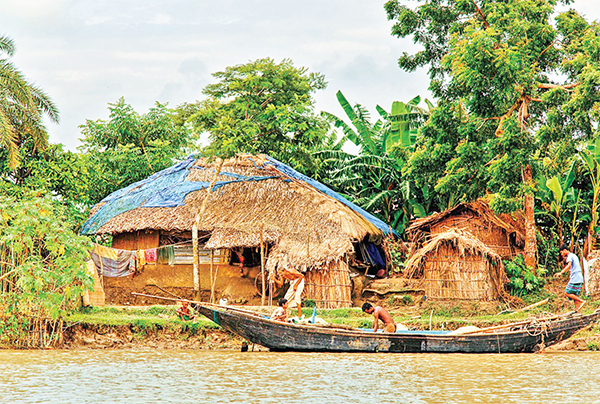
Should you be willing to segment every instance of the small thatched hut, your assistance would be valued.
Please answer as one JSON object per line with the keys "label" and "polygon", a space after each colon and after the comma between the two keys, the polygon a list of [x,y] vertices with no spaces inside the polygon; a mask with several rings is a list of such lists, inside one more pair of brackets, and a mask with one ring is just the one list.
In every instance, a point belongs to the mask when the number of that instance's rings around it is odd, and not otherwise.
{"label": "small thatched hut", "polygon": [[[294,268],[306,274],[305,298],[314,300],[319,307],[347,307],[351,305],[351,284],[348,260],[355,257],[355,251],[373,251],[389,231],[389,226],[337,194],[322,184],[265,155],[239,155],[223,162],[218,174],[218,163],[192,157],[146,179],[111,194],[94,207],[82,230],[83,234],[111,234],[114,248],[129,250],[145,250],[169,245],[175,247],[170,262],[158,260],[155,266],[147,264],[132,277],[103,279],[105,286],[125,292],[136,291],[156,292],[157,286],[179,296],[190,295],[196,282],[193,278],[192,227],[198,217],[200,280],[202,292],[215,287],[217,298],[226,297],[232,300],[251,300],[256,294],[256,280],[260,281],[261,262],[265,262],[266,271],[273,272],[281,268]],[[119,300],[113,295],[107,291],[108,301]],[[264,253],[261,259],[261,245]]]}
{"label": "small thatched hut", "polygon": [[428,298],[438,299],[495,300],[504,295],[504,286],[508,281],[499,255],[475,237],[467,232],[454,229],[446,232],[437,234],[410,258],[406,266],[408,273],[423,278],[425,293]]}
{"label": "small thatched hut", "polygon": [[510,259],[523,252],[524,244],[524,219],[520,213],[496,215],[485,201],[479,200],[471,203],[461,203],[450,209],[413,221],[407,229],[408,236],[413,245],[420,246],[429,238],[452,229],[461,229],[467,231],[481,241],[489,248],[497,253],[503,259]]}

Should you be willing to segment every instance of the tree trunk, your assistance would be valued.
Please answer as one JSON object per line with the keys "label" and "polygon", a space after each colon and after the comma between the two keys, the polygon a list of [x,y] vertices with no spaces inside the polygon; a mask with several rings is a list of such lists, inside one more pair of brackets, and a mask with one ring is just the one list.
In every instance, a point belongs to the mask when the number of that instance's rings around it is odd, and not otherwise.
{"label": "tree trunk", "polygon": [[594,189],[592,208],[592,218],[588,230],[586,241],[584,248],[583,254],[587,259],[587,255],[591,252],[594,247],[595,243],[595,229],[598,219],[598,201],[600,190],[600,188]]}
{"label": "tree trunk", "polygon": [[[537,266],[537,258],[536,227],[535,223],[534,210],[535,203],[533,193],[527,192],[524,196],[525,220],[525,236],[524,259],[525,264],[533,269],[535,275],[536,274]],[[529,164],[522,169],[523,181],[527,188],[533,189],[532,167]]]}

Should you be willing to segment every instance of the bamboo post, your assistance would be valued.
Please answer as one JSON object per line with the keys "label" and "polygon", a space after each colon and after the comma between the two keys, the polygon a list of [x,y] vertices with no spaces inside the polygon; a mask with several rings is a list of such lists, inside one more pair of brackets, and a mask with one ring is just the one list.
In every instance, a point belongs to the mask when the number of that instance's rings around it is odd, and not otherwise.
{"label": "bamboo post", "polygon": [[[203,219],[204,212],[206,208],[207,201],[212,192],[213,187],[217,180],[219,174],[223,165],[224,161],[223,159],[219,159],[219,162],[215,174],[208,187],[206,194],[204,198],[199,212],[195,217],[196,235],[197,237],[197,231]],[[196,265],[194,268],[194,280],[195,284],[194,286],[197,293],[196,299],[200,301],[200,283],[199,266],[195,261]],[[212,267],[211,268],[211,284],[212,282]],[[212,259],[210,264],[212,265]],[[196,246],[197,249],[197,243]],[[195,257],[198,258],[198,256]]]}
{"label": "bamboo post", "polygon": [[265,305],[266,283],[265,276],[264,253],[264,237],[263,233],[264,229],[264,225],[261,225],[260,234],[260,244],[261,266],[262,287],[261,306]]}
{"label": "bamboo post", "polygon": [[[213,258],[214,254],[212,248],[210,251],[210,273],[211,287],[210,302],[211,304],[214,303],[214,288],[215,282],[213,278]],[[216,275],[215,278],[216,280]]]}
{"label": "bamboo post", "polygon": [[192,233],[193,255],[193,277],[195,296],[195,300],[200,300],[200,285],[199,262],[199,258],[198,251],[199,253],[198,242],[198,227],[197,223],[199,222],[198,216],[197,214],[195,222],[192,227]]}

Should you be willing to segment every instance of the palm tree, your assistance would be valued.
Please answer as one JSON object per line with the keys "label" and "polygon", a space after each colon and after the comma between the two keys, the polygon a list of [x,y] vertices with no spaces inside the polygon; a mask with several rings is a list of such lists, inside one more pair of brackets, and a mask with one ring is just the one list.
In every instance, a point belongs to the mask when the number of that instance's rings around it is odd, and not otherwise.
{"label": "palm tree", "polygon": [[11,170],[18,167],[20,162],[19,150],[27,137],[33,140],[34,149],[43,149],[48,143],[46,130],[41,119],[44,114],[53,122],[58,122],[58,111],[56,107],[46,94],[39,88],[27,82],[22,73],[8,59],[14,55],[15,49],[13,41],[5,36],[0,36],[0,149],[5,149],[7,154],[8,166]]}

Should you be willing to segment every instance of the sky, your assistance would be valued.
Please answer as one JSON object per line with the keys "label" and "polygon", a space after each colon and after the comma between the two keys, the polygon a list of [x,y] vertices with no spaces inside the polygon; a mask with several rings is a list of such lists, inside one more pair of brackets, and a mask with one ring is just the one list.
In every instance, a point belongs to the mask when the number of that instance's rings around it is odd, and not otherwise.
{"label": "sky", "polygon": [[[108,105],[123,97],[139,114],[146,113],[157,101],[173,107],[205,98],[201,92],[206,85],[217,82],[211,73],[268,56],[278,62],[289,58],[295,65],[324,75],[328,86],[314,94],[317,111],[325,110],[341,117],[345,116],[334,95],[340,89],[352,104],[361,103],[376,118],[375,105],[389,110],[393,101],[407,101],[418,95],[430,99],[426,70],[407,73],[398,68],[397,59],[405,51],[411,53],[417,49],[410,39],[401,39],[391,36],[392,21],[388,21],[383,6],[385,0],[23,0],[2,0],[0,6],[0,34],[12,38],[16,46],[16,54],[11,60],[30,82],[42,88],[56,104],[60,112],[60,124],[46,122],[51,142],[64,144],[67,149],[75,151],[81,137],[79,128],[86,120],[108,119]],[[591,20],[600,19],[600,12],[592,0],[576,0],[571,6]],[[407,0],[406,4],[417,4]]]}

